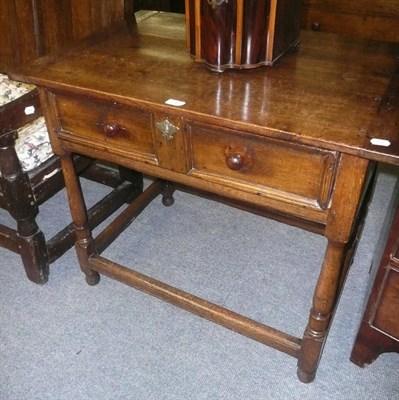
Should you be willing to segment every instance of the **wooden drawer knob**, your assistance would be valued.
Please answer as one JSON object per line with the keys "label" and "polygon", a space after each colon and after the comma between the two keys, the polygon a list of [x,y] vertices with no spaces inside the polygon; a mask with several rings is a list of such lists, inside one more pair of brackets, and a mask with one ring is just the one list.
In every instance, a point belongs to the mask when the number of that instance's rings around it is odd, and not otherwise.
{"label": "wooden drawer knob", "polygon": [[251,168],[252,164],[252,160],[251,151],[244,146],[229,145],[225,150],[225,160],[227,165],[230,170],[238,171],[244,168]]}
{"label": "wooden drawer knob", "polygon": [[245,162],[245,154],[241,154],[237,152],[235,152],[230,154],[226,155],[226,163],[228,167],[232,170],[239,170],[244,166]]}
{"label": "wooden drawer knob", "polygon": [[321,26],[320,22],[316,21],[314,21],[311,26],[311,29],[314,31],[319,31],[321,30]]}
{"label": "wooden drawer knob", "polygon": [[117,123],[108,123],[103,126],[103,130],[106,136],[111,138],[117,136],[117,134],[123,130]]}

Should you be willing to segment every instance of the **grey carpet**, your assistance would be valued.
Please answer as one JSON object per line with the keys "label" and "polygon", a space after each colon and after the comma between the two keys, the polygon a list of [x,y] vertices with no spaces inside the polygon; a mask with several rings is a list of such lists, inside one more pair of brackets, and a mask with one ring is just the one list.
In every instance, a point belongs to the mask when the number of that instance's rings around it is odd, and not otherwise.
{"label": "grey carpet", "polygon": [[[384,354],[364,370],[348,361],[363,309],[369,269],[374,249],[398,172],[386,167],[379,174],[365,229],[334,320],[315,381],[310,384],[301,384],[296,377],[296,360],[286,355],[105,277],[94,287],[87,286],[79,269],[73,249],[52,265],[49,283],[39,287],[27,280],[18,256],[1,248],[0,400],[161,399],[371,399],[399,399],[399,354]],[[185,290],[300,337],[307,321],[312,292],[326,243],[325,238],[177,191],[174,207],[165,208],[157,198],[116,242],[104,253],[107,257]],[[39,223],[48,237],[69,218],[64,192],[62,192],[41,208]],[[89,203],[100,197],[106,189],[88,182],[83,182]],[[8,216],[2,211],[0,221],[8,220]]]}

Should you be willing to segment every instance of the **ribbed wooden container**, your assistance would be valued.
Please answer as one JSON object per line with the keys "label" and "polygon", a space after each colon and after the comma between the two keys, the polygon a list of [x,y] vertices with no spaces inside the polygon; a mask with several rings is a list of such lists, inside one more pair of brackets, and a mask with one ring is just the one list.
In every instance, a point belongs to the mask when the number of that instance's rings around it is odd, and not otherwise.
{"label": "ribbed wooden container", "polygon": [[221,72],[228,68],[253,68],[265,65],[271,65],[292,47],[298,44],[300,33],[300,13],[302,0],[186,0],[186,20],[187,44],[191,54],[196,61],[202,62],[213,71]]}

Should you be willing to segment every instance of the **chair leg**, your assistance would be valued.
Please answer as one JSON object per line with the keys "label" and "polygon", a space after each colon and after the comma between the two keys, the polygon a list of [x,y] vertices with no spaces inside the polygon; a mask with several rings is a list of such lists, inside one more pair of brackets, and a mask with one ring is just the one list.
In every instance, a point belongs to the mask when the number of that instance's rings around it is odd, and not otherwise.
{"label": "chair leg", "polygon": [[18,227],[17,229],[20,240],[20,253],[25,270],[28,279],[34,282],[34,283],[43,284],[47,282],[49,274],[49,263],[45,238],[43,233],[39,228],[35,220],[35,216],[24,220],[17,221]]}
{"label": "chair leg", "polygon": [[28,174],[23,172],[14,147],[15,139],[15,132],[10,132],[7,136],[3,135],[0,149],[1,167],[1,189],[6,202],[6,207],[8,211],[17,223],[17,238],[19,250],[25,269],[27,277],[32,281],[36,283],[43,284],[48,280],[49,266],[45,239],[35,220],[39,210],[32,191]]}

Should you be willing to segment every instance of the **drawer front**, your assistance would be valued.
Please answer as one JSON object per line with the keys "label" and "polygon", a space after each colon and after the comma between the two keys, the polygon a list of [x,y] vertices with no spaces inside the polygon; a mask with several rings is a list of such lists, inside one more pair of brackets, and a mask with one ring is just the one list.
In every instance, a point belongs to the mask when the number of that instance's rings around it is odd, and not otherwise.
{"label": "drawer front", "polygon": [[149,162],[157,163],[152,134],[152,118],[149,112],[136,108],[127,107],[89,98],[76,97],[63,94],[55,96],[58,119],[60,126],[59,136],[65,140],[80,143],[90,143],[91,147],[117,153],[127,153]]}
{"label": "drawer front", "polygon": [[[260,204],[266,198],[270,200],[269,205],[284,211],[285,205],[292,205],[304,211],[301,215],[318,220],[322,218],[313,214],[307,214],[306,210],[325,215],[332,189],[337,161],[337,153],[295,144],[288,144],[282,141],[211,126],[204,124],[188,124],[183,118],[130,106],[126,106],[96,99],[79,97],[63,93],[56,93],[54,97],[58,126],[58,137],[73,149],[80,145],[86,146],[104,155],[104,159],[114,160],[114,156],[135,161],[134,167],[144,172],[166,178],[170,176],[168,172],[187,174],[192,178],[200,178],[192,183],[212,191],[222,187],[229,191],[232,189],[252,196],[248,201]],[[156,169],[144,166],[151,163]]]}
{"label": "drawer front", "polygon": [[394,269],[388,269],[379,298],[379,303],[376,309],[376,313],[373,322],[373,326],[399,340],[399,321],[398,317],[399,303],[399,272]]}
{"label": "drawer front", "polygon": [[259,195],[276,198],[285,201],[323,210],[327,207],[332,188],[333,180],[337,158],[336,153],[292,144],[288,145],[278,140],[268,139],[220,129],[215,130],[202,126],[192,126],[190,131],[191,153],[192,168],[190,174],[209,180]]}
{"label": "drawer front", "polygon": [[312,29],[321,31],[361,37],[367,39],[380,40],[394,42],[399,41],[399,9],[396,1],[388,0],[359,0],[350,2],[342,0],[304,0],[302,16],[302,27],[306,29]]}

